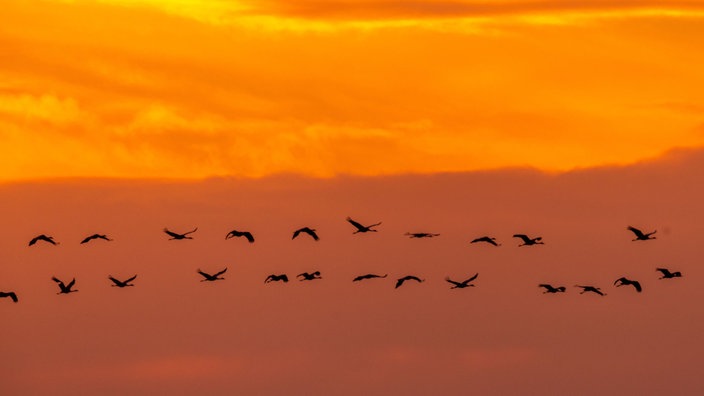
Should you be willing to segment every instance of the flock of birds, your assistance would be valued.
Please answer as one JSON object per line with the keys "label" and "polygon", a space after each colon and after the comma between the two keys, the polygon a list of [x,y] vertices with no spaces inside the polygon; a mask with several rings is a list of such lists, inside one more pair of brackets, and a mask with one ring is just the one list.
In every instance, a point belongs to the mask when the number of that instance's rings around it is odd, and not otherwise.
{"label": "flock of birds", "polygon": [[[460,289],[476,286],[472,282],[479,278],[477,273],[462,281],[455,281],[448,277],[444,279],[452,285],[450,289]],[[75,278],[66,283],[54,276],[52,280],[57,283],[59,290],[58,294],[68,294],[79,291],[73,288],[77,282]],[[355,229],[354,234],[360,233],[377,232],[374,227],[380,226],[381,222],[365,226],[347,216],[347,220]],[[656,239],[653,235],[658,231],[644,232],[634,227],[630,226],[626,228],[633,233],[635,237],[634,241],[644,241]],[[524,234],[514,234],[513,237],[521,240],[520,246],[543,245],[542,237],[530,237]],[[218,272],[210,274],[199,269],[197,271],[203,278],[200,282],[210,282],[226,279],[221,276],[226,273],[227,267]],[[109,275],[108,279],[113,283],[111,286],[120,288],[133,287],[137,274],[127,279],[121,280]],[[642,285],[637,281],[622,277],[613,282],[616,287],[631,286],[638,292],[642,292]],[[166,228],[162,230],[173,240],[194,239],[191,235],[196,232],[198,228],[182,233],[173,232]],[[238,238],[244,238],[250,243],[254,243],[255,239],[251,232],[233,230],[226,234],[225,239]],[[315,229],[303,227],[293,231],[292,240],[305,233],[315,241],[320,239]],[[666,268],[655,268],[662,276],[658,279],[669,279],[682,277],[681,271],[671,271]],[[59,244],[53,237],[42,234],[31,239],[28,245],[32,246],[41,241],[53,245]],[[295,277],[301,281],[322,280],[321,272],[316,271],[312,273],[304,272]],[[580,294],[591,292],[603,296],[607,295],[600,288],[592,285],[574,285],[582,290]],[[566,292],[566,287],[562,286],[555,287],[549,284],[539,284],[538,287],[543,288],[545,293],[553,294]],[[263,283],[280,282],[289,282],[287,274],[271,274],[266,277]],[[395,288],[400,288],[406,281],[424,282],[425,280],[413,275],[407,275],[396,280]],[[474,239],[469,243],[486,243],[497,247],[501,245],[494,237],[484,236]],[[107,235],[97,233],[86,237],[79,244],[85,244],[97,239],[112,241]],[[381,275],[369,273],[355,277],[352,281],[357,282],[370,279],[381,278],[386,278],[388,274]],[[441,235],[434,233],[408,233],[404,234],[411,238],[432,238]],[[14,291],[6,292],[0,291],[0,298],[9,298],[16,303],[20,300]]]}

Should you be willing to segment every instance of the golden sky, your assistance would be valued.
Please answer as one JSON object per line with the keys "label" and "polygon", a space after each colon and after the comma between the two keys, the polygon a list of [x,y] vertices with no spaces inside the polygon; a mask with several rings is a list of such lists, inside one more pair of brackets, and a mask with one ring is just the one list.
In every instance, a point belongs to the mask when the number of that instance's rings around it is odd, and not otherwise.
{"label": "golden sky", "polygon": [[56,177],[169,177],[198,178],[219,175],[258,177],[285,172],[327,177],[342,174],[380,175],[413,172],[426,173],[531,166],[550,171],[632,162],[659,155],[675,147],[701,147],[704,143],[704,2],[692,1],[360,1],[70,0],[5,0],[0,15],[0,181]]}

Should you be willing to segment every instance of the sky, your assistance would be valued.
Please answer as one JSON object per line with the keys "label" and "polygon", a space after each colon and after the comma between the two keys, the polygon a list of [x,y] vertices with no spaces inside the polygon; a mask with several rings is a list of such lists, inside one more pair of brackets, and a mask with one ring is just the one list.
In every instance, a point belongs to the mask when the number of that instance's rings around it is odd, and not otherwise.
{"label": "sky", "polygon": [[552,172],[606,165],[622,165],[657,157],[674,148],[700,147],[704,141],[702,122],[703,56],[700,50],[704,2],[694,1],[370,1],[345,1],[53,0],[7,0],[0,15],[0,41],[4,49],[0,66],[0,180],[90,177],[196,179],[215,176],[261,177],[290,173],[309,176],[426,174],[528,166]]}
{"label": "sky", "polygon": [[[4,0],[0,15],[0,123],[0,291],[16,291],[21,301],[0,300],[0,395],[194,395],[353,395],[662,394],[700,395],[704,390],[699,368],[704,348],[700,250],[704,162],[703,1],[400,1]],[[346,216],[365,224],[381,222],[376,233],[354,234]],[[68,281],[75,277],[78,292],[60,296],[52,276]],[[320,241],[291,237],[292,231],[305,225],[318,230]],[[543,237],[544,245],[519,248],[515,233]],[[627,225],[654,232],[655,241],[633,241]],[[463,280],[478,273],[474,287],[453,291],[445,279]],[[224,238],[232,229],[252,231],[256,243]],[[192,240],[170,241],[163,228],[181,232],[197,229]],[[213,273],[227,267],[224,281],[202,282],[197,270]],[[132,288],[110,287],[109,275],[123,279],[138,274]],[[622,276],[641,281],[643,293],[613,283]],[[394,289],[396,278],[413,274],[426,281]],[[683,278],[659,280],[656,266],[683,272]],[[52,235],[60,244],[26,246],[38,234]],[[293,279],[288,284],[264,284],[267,275],[284,273]],[[324,279],[300,283],[295,274],[320,270]],[[542,294],[540,282],[568,288],[563,295]],[[468,243],[484,234],[498,238],[500,247]],[[607,295],[579,294],[576,284],[599,286]],[[367,273],[389,274],[387,278],[352,283],[353,277]],[[92,233],[107,234],[113,241],[78,242]],[[433,239],[409,239],[405,232],[440,233]]]}

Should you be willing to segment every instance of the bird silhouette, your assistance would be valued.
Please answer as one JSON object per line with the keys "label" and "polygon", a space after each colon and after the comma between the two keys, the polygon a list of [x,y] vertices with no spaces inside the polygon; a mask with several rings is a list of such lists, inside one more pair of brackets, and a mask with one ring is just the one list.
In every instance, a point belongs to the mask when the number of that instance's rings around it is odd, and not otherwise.
{"label": "bird silhouette", "polygon": [[478,277],[478,273],[475,274],[475,275],[461,282],[457,282],[452,280],[448,277],[445,278],[446,281],[454,285],[450,289],[463,288],[469,287],[473,287],[476,285],[470,283]]}
{"label": "bird silhouette", "polygon": [[640,283],[637,281],[628,279],[624,277],[621,277],[614,282],[614,285],[618,287],[632,285],[635,289],[638,292],[642,292],[642,288]]}
{"label": "bird silhouette", "polygon": [[55,241],[54,241],[53,237],[45,235],[46,234],[42,234],[35,237],[30,240],[28,246],[31,246],[35,244],[39,241],[44,241],[49,243],[53,245],[56,245],[60,243]]}
{"label": "bird silhouette", "polygon": [[353,281],[354,282],[355,282],[368,279],[379,278],[385,278],[389,275],[387,274],[382,275],[370,274],[364,274],[366,275],[361,275],[354,278]]}
{"label": "bird silhouette", "polygon": [[405,281],[412,280],[414,280],[420,283],[426,281],[423,279],[421,279],[415,276],[409,275],[398,279],[397,280],[397,284],[396,282],[395,288],[398,288],[403,285]]}
{"label": "bird silhouette", "polygon": [[419,233],[413,233],[407,232],[403,235],[406,235],[410,237],[411,238],[430,238],[435,237],[440,235],[441,234],[427,233],[423,232]]}
{"label": "bird silhouette", "polygon": [[487,236],[482,236],[484,237],[477,238],[471,241],[470,243],[475,243],[484,242],[495,246],[499,246],[502,244],[498,244],[496,241],[496,238],[491,237]]}
{"label": "bird silhouette", "polygon": [[634,227],[628,225],[627,230],[633,232],[636,237],[633,241],[643,240],[647,240],[656,239],[656,237],[651,236],[657,232],[657,230],[647,233],[645,233],[638,229]]}
{"label": "bird silhouette", "polygon": [[319,271],[314,271],[316,272],[310,273],[305,272],[297,275],[297,278],[301,277],[300,281],[322,279],[321,275]]}
{"label": "bird silhouette", "polygon": [[271,274],[265,279],[264,283],[283,281],[284,283],[288,282],[288,278],[286,274],[274,275],[276,274]]}
{"label": "bird silhouette", "polygon": [[542,294],[549,293],[563,293],[567,290],[564,286],[556,287],[551,286],[553,285],[548,284],[540,284],[537,286],[545,288],[547,290]]}
{"label": "bird silhouette", "polygon": [[223,274],[227,271],[227,266],[226,268],[212,275],[202,271],[202,270],[198,269],[197,271],[200,275],[204,277],[204,279],[200,282],[209,281],[223,280],[226,279],[219,276]]}
{"label": "bird silhouette", "polygon": [[602,296],[605,296],[606,294],[602,292],[601,292],[600,288],[599,288],[592,286],[587,286],[575,285],[575,287],[578,287],[583,289],[581,293],[580,291],[580,294],[583,294],[587,292],[592,292]]}
{"label": "bird silhouette", "polygon": [[195,232],[198,230],[197,226],[194,230],[181,234],[170,231],[166,228],[165,227],[163,231],[170,236],[172,236],[168,239],[171,240],[194,239],[188,235]]}
{"label": "bird silhouette", "polygon": [[355,221],[349,217],[345,219],[356,228],[356,231],[352,234],[360,233],[373,232],[377,232],[377,230],[371,228],[382,224],[381,222],[369,225],[370,226],[364,226],[361,224]]}
{"label": "bird silhouette", "polygon": [[16,303],[18,302],[18,298],[15,292],[0,292],[0,298],[4,298],[7,297],[11,298],[14,303]]}
{"label": "bird silhouette", "polygon": [[110,286],[115,287],[123,288],[125,287],[131,287],[135,285],[129,283],[136,279],[137,275],[135,275],[123,281],[121,281],[111,276],[108,276],[108,280],[109,278],[114,284]]}
{"label": "bird silhouette", "polygon": [[225,240],[230,239],[236,237],[245,237],[248,241],[250,243],[254,243],[255,240],[253,236],[250,232],[246,231],[242,231],[232,230],[226,235]]}
{"label": "bird silhouette", "polygon": [[304,227],[294,231],[293,234],[292,239],[293,239],[297,238],[300,233],[304,233],[309,235],[316,241],[320,240],[319,239],[318,235],[316,234],[316,230],[308,227]]}
{"label": "bird silhouette", "polygon": [[542,241],[542,237],[530,238],[527,235],[523,234],[516,234],[512,237],[519,238],[524,242],[521,244],[517,246],[529,246],[533,245],[544,244]]}
{"label": "bird silhouette", "polygon": [[113,241],[105,235],[99,234],[93,234],[83,239],[80,243],[80,244],[84,244],[90,242],[91,240],[98,239],[102,239],[106,241]]}
{"label": "bird silhouette", "polygon": [[682,277],[682,273],[678,271],[674,272],[670,272],[668,269],[664,268],[656,268],[656,271],[658,271],[662,273],[662,277],[658,278],[661,279],[669,279],[678,277]]}
{"label": "bird silhouette", "polygon": [[56,294],[68,294],[72,292],[76,292],[79,290],[72,290],[72,288],[75,284],[76,280],[75,278],[67,285],[56,277],[52,277],[52,280],[56,282],[60,288],[60,292]]}

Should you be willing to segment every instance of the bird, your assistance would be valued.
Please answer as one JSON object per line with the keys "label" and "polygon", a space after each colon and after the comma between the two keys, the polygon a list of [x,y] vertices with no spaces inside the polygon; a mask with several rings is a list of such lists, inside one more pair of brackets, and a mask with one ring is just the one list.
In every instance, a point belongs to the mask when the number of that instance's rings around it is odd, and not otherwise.
{"label": "bird", "polygon": [[587,292],[592,292],[603,296],[607,295],[605,293],[601,292],[600,288],[599,288],[592,286],[587,286],[575,285],[575,287],[578,287],[583,289],[583,291],[579,293],[582,294],[583,294]]}
{"label": "bird", "polygon": [[65,285],[62,281],[55,277],[52,277],[52,280],[56,282],[60,288],[60,292],[56,294],[68,294],[72,292],[76,292],[79,290],[72,290],[72,288],[75,284],[76,280],[75,278],[67,285]]}
{"label": "bird", "polygon": [[618,279],[613,283],[618,287],[632,285],[635,289],[638,292],[642,292],[642,288],[639,282],[637,281],[631,280],[624,277],[622,277]]}
{"label": "bird", "polygon": [[413,233],[407,232],[403,235],[406,235],[410,237],[411,238],[430,238],[435,237],[440,235],[441,234],[427,233],[423,232],[419,233]]}
{"label": "bird", "polygon": [[297,275],[297,277],[301,277],[300,281],[311,280],[322,279],[321,275],[319,271],[314,271],[316,272],[310,273],[305,272]]}
{"label": "bird", "polygon": [[80,244],[84,244],[92,240],[97,239],[102,239],[106,241],[113,241],[105,235],[99,234],[94,234],[92,235],[87,237],[83,239],[80,243]]}
{"label": "bird", "polygon": [[194,230],[186,232],[187,233],[180,234],[170,231],[166,228],[165,227],[163,231],[170,236],[172,237],[168,239],[171,240],[194,239],[188,235],[195,232],[199,229],[196,227]]}
{"label": "bird", "polygon": [[292,239],[295,239],[301,233],[305,233],[309,235],[316,241],[320,240],[319,239],[318,235],[316,234],[316,230],[308,227],[304,227],[294,231],[293,234]]}
{"label": "bird", "polygon": [[227,266],[226,268],[212,275],[209,274],[204,272],[199,269],[196,271],[206,279],[201,280],[201,282],[208,281],[224,280],[225,278],[220,277],[220,275],[224,274],[227,270]]}
{"label": "bird", "polygon": [[288,278],[286,274],[277,275],[273,274],[271,275],[270,275],[265,279],[264,283],[268,283],[272,282],[283,281],[284,283],[288,282]]}
{"label": "bird", "polygon": [[39,241],[44,241],[49,243],[53,245],[56,245],[60,243],[55,241],[54,241],[53,237],[45,235],[46,234],[42,234],[37,236],[30,240],[28,246],[32,246],[33,245]]}
{"label": "bird", "polygon": [[403,285],[404,282],[408,280],[414,280],[420,283],[426,281],[423,279],[421,279],[415,276],[409,275],[398,279],[397,280],[397,284],[396,282],[395,288],[398,288]]}
{"label": "bird", "polygon": [[361,275],[354,278],[353,281],[354,282],[355,282],[368,279],[379,278],[385,278],[389,275],[387,274],[382,275],[370,274],[364,274],[366,275]]}
{"label": "bird", "polygon": [[132,277],[125,280],[126,281],[121,281],[115,278],[110,275],[110,276],[107,277],[115,284],[111,285],[113,287],[117,287],[122,288],[130,286],[134,286],[135,285],[129,283],[136,279],[137,275],[132,276]]}
{"label": "bird", "polygon": [[484,237],[477,238],[471,241],[470,243],[474,243],[485,242],[495,246],[499,246],[502,244],[498,244],[496,241],[496,238],[491,237],[487,236],[482,236]]}
{"label": "bird", "polygon": [[645,233],[635,227],[629,226],[626,229],[634,233],[636,237],[633,241],[643,240],[647,240],[656,239],[656,237],[651,236],[657,232],[657,230],[647,233]]}
{"label": "bird", "polygon": [[448,277],[445,278],[446,281],[454,285],[450,289],[463,288],[469,287],[473,287],[476,285],[470,283],[478,277],[478,273],[475,274],[475,275],[461,282],[457,282],[452,280]]}
{"label": "bird", "polygon": [[225,240],[230,239],[234,237],[245,237],[248,241],[250,243],[254,243],[255,240],[253,236],[250,232],[246,231],[242,231],[232,230],[226,235]]}
{"label": "bird", "polygon": [[15,292],[0,292],[0,298],[9,297],[11,298],[14,303],[16,303],[18,302],[18,298]]}
{"label": "bird", "polygon": [[661,272],[663,276],[658,279],[667,279],[679,277],[683,277],[682,276],[681,272],[678,271],[674,272],[670,272],[668,269],[664,268],[656,268],[656,272],[657,271]]}
{"label": "bird", "polygon": [[355,221],[349,217],[345,219],[356,228],[356,231],[352,234],[360,233],[373,232],[377,232],[377,230],[371,228],[382,224],[381,222],[369,225],[370,226],[364,226],[361,224]]}
{"label": "bird", "polygon": [[551,286],[553,285],[547,284],[540,284],[537,286],[545,288],[547,290],[542,294],[549,293],[556,293],[560,292],[563,293],[567,290],[564,286],[556,287]]}
{"label": "bird", "polygon": [[522,239],[523,243],[517,246],[528,246],[540,244],[544,244],[542,241],[542,237],[530,238],[527,235],[523,234],[514,234],[513,237]]}

